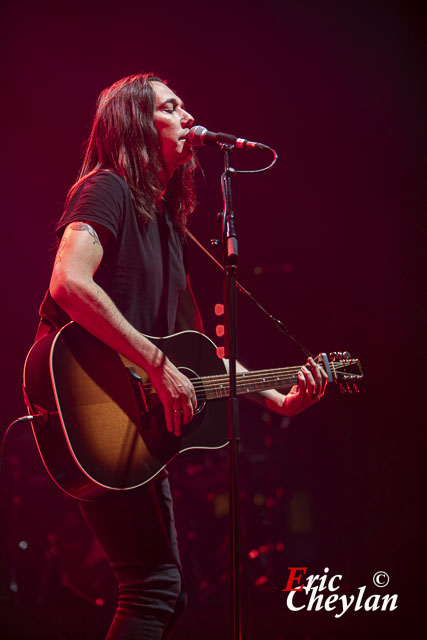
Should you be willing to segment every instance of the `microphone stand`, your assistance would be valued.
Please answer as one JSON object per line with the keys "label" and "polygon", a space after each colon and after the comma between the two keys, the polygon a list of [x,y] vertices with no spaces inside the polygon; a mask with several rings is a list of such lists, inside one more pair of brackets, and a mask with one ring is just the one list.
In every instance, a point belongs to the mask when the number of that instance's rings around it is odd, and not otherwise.
{"label": "microphone stand", "polygon": [[240,534],[238,468],[239,412],[236,383],[237,343],[237,331],[236,276],[238,256],[238,245],[233,206],[231,180],[235,171],[230,165],[230,156],[234,145],[220,144],[224,159],[224,171],[221,177],[221,181],[224,205],[222,217],[222,241],[224,265],[224,305],[225,355],[229,360],[229,391],[227,425],[227,438],[230,444],[229,465],[230,479],[230,530],[231,552],[232,604],[233,640],[241,640],[241,605],[240,582]]}

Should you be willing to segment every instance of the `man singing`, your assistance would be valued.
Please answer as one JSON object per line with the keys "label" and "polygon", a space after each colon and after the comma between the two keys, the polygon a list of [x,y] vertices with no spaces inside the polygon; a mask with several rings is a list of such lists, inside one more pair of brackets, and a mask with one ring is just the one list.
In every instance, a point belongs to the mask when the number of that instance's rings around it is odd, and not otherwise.
{"label": "man singing", "polygon": [[[195,207],[193,176],[196,164],[186,137],[194,121],[180,98],[160,79],[149,73],[125,77],[104,90],[100,95],[86,152],[77,181],[69,191],[64,212],[57,226],[57,233],[60,240],[49,288],[40,310],[41,319],[37,339],[61,327],[72,319],[93,335],[146,371],[162,403],[167,429],[178,437],[196,409],[196,394],[190,381],[144,334],[155,336],[169,335],[183,329],[202,329],[200,315],[193,299],[183,260],[184,237],[187,217]],[[85,518],[107,554],[119,584],[118,608],[107,636],[108,640],[158,640],[166,638],[185,601],[181,584],[181,571],[169,484],[166,471],[137,490],[114,492],[101,499],[79,503]],[[324,392],[327,380],[325,371],[310,358],[298,373],[299,382],[287,395],[271,390],[260,393],[256,399],[281,415],[294,415],[320,399]]]}

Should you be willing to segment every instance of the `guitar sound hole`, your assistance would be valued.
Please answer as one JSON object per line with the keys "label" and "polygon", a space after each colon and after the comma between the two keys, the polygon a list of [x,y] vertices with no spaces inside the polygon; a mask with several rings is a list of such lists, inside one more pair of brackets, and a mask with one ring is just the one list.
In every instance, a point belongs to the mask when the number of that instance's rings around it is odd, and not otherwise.
{"label": "guitar sound hole", "polygon": [[[204,392],[201,384],[198,390],[196,387],[197,404],[198,403],[197,407],[193,415],[195,416],[201,413],[204,409],[206,405],[206,401],[204,398]],[[179,371],[185,375],[188,379],[197,378],[201,377],[194,371],[186,367],[178,367]]]}

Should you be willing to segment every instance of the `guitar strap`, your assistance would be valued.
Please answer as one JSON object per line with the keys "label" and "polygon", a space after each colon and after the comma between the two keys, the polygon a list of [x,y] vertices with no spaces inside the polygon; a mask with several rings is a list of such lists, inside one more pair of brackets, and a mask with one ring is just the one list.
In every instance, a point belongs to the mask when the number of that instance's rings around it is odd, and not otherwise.
{"label": "guitar strap", "polygon": [[[235,285],[238,291],[250,299],[273,323],[276,328],[283,333],[295,344],[299,347],[306,357],[314,357],[312,353],[299,341],[292,335],[286,325],[281,320],[276,318],[271,314],[268,311],[247,289],[236,280]],[[196,244],[203,253],[208,256],[223,273],[225,271],[224,267],[204,246],[194,235],[194,234],[187,229],[184,231],[188,237]]]}

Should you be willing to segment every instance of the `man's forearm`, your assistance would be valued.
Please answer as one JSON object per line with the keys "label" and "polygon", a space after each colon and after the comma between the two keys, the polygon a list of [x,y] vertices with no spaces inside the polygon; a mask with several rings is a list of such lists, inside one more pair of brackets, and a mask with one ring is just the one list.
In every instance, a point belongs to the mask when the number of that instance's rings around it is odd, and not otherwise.
{"label": "man's forearm", "polygon": [[[268,389],[245,394],[245,397],[265,407],[270,410],[280,413],[282,412],[285,396],[279,392],[273,389]],[[237,361],[236,364],[236,372],[241,373],[248,372],[247,368]],[[227,371],[229,373],[229,360],[226,358],[222,358]]]}
{"label": "man's forearm", "polygon": [[149,372],[161,363],[164,356],[160,350],[126,320],[103,289],[93,281],[83,280],[65,284],[57,285],[51,283],[51,294],[54,299],[68,314],[71,318],[88,331],[119,353]]}

